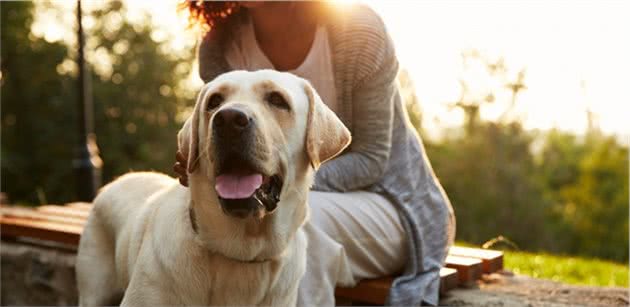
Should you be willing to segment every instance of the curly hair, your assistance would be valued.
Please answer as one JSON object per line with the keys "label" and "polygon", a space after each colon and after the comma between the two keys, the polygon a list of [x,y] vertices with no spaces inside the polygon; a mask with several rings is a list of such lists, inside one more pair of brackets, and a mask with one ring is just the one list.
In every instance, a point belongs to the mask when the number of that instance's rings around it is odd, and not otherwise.
{"label": "curly hair", "polygon": [[234,15],[241,9],[237,1],[215,1],[193,0],[185,0],[180,3],[179,8],[183,10],[187,9],[189,13],[189,26],[192,27],[198,26],[205,32],[211,31],[215,27],[224,23],[228,20],[230,16]]}

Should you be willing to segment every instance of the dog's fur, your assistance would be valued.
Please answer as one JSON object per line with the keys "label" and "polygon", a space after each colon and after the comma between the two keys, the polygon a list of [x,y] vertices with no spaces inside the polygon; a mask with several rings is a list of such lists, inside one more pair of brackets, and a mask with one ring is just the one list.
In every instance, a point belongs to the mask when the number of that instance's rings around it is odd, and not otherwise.
{"label": "dog's fur", "polygon": [[[333,112],[326,107],[308,82],[290,74],[266,70],[254,72],[237,71],[224,74],[204,86],[199,95],[193,113],[178,134],[179,147],[188,158],[189,190],[172,178],[158,173],[133,173],[125,175],[104,187],[94,201],[94,206],[81,239],[77,260],[77,277],[81,306],[113,304],[122,297],[122,305],[295,305],[299,282],[305,271],[307,242],[301,228],[308,215],[307,196],[315,169],[322,163],[340,153],[350,143],[350,134]],[[265,175],[279,174],[284,179],[276,211],[270,212],[263,210],[245,218],[232,217],[222,210],[215,187],[218,148],[213,148],[213,122],[218,112],[228,108],[240,110],[254,120],[253,141],[246,144],[244,150]],[[285,98],[290,110],[279,108],[264,98],[271,91],[276,91]],[[207,102],[214,93],[220,93],[225,99],[218,108],[207,110]]]}

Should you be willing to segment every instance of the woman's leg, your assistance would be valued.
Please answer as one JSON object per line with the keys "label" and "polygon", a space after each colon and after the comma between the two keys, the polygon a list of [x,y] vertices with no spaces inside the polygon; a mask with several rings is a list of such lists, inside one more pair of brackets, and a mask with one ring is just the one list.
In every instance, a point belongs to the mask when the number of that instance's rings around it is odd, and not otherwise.
{"label": "woman's leg", "polygon": [[309,195],[310,218],[304,228],[308,241],[307,264],[306,273],[300,284],[298,299],[298,306],[335,306],[334,291],[336,285],[353,286],[359,279],[380,277],[401,272],[406,262],[406,237],[397,211],[387,199],[377,194],[363,191],[344,193],[332,193],[311,191]]}

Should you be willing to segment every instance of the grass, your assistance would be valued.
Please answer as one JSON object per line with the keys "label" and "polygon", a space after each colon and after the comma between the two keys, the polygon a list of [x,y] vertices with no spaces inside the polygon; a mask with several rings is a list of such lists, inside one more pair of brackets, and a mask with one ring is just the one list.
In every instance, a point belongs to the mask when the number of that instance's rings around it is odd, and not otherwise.
{"label": "grass", "polygon": [[628,265],[597,259],[591,259],[578,257],[553,255],[541,253],[537,253],[506,251],[504,255],[504,264],[505,268],[512,271],[517,274],[521,274],[539,278],[548,279],[564,283],[578,285],[628,287],[628,277],[629,269]]}
{"label": "grass", "polygon": [[[504,268],[518,274],[525,275],[537,278],[547,279],[563,283],[576,285],[628,287],[629,281],[629,265],[615,262],[593,258],[588,258],[572,256],[554,255],[543,253],[537,253],[518,251],[504,251]],[[478,248],[481,247],[465,242],[458,241],[454,245]]]}

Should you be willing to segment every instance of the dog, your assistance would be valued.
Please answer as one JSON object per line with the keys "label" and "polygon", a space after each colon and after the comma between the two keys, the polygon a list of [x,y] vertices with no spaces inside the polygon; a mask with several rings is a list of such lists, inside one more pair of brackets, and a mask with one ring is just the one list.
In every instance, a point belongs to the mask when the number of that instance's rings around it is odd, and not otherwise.
{"label": "dog", "polygon": [[251,72],[235,71],[223,74],[205,85],[199,93],[192,115],[188,118],[177,136],[179,148],[187,156],[189,188],[180,185],[177,180],[159,173],[132,173],[124,175],[104,187],[97,196],[80,241],[76,267],[80,306],[117,304],[125,306],[188,305],[264,305],[287,306],[296,304],[298,284],[305,271],[307,241],[301,228],[308,217],[307,196],[316,170],[321,164],[342,152],[351,141],[351,134],[336,115],[324,104],[309,82],[291,74],[268,70]]}

